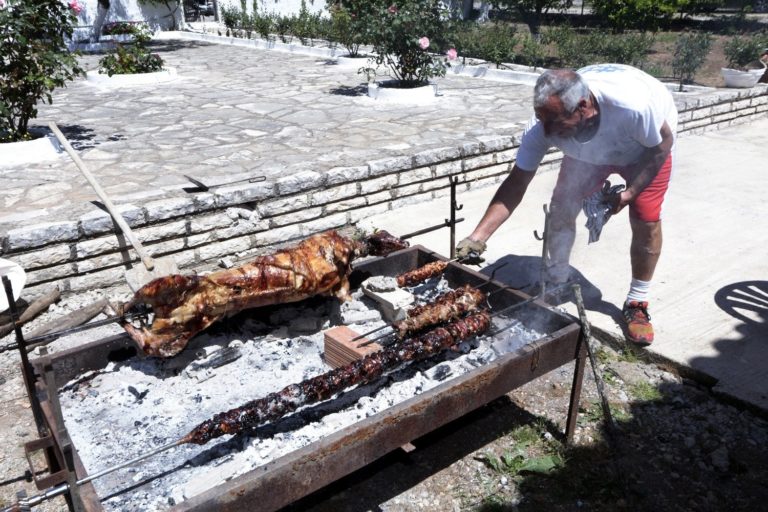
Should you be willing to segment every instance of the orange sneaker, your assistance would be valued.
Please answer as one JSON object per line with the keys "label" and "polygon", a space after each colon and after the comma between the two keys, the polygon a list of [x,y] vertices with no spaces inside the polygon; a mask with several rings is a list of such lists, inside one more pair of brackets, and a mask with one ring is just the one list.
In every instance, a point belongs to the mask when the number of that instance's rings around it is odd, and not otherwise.
{"label": "orange sneaker", "polygon": [[651,318],[647,310],[648,306],[648,302],[644,301],[628,301],[624,306],[622,311],[627,324],[627,339],[636,344],[645,346],[649,345],[653,342],[654,336],[653,326],[650,322]]}

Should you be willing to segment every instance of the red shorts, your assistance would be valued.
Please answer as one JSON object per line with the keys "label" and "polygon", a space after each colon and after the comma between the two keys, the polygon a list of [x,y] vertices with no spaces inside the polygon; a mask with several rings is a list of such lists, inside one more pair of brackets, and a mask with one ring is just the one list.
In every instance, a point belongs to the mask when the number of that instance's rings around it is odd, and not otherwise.
{"label": "red shorts", "polygon": [[[607,165],[594,165],[565,156],[562,161],[557,183],[553,192],[552,201],[562,203],[578,201],[579,205],[583,199],[601,188],[606,178],[615,173],[623,177],[626,182],[632,177],[630,169],[626,167]],[[672,166],[672,158],[671,153],[653,180],[629,205],[630,215],[639,220],[646,222],[656,222],[660,220],[661,209],[665,194],[668,188]]]}

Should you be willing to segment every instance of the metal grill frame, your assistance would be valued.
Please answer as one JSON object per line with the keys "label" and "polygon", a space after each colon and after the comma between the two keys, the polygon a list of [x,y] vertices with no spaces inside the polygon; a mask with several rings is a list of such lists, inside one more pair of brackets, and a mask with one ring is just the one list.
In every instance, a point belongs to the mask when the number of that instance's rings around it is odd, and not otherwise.
{"label": "metal grill frame", "polygon": [[[248,511],[255,502],[263,512],[277,510],[367,465],[390,452],[450,422],[559,367],[574,361],[575,365],[566,425],[566,440],[570,442],[574,432],[587,352],[580,325],[567,316],[553,311],[544,302],[536,301],[517,309],[514,316],[529,328],[549,334],[466,374],[446,381],[430,390],[345,428],[333,434],[208,490],[173,507],[172,511]],[[56,394],[59,387],[83,372],[101,369],[110,362],[137,356],[138,352],[129,336],[121,334],[92,342],[76,348],[31,360],[35,375],[34,388],[58,453],[68,442]],[[447,259],[419,245],[386,256],[357,262],[349,279],[354,287],[371,275],[394,276],[433,261]],[[527,300],[529,296],[462,265],[451,261],[444,274],[451,286],[488,284],[483,289],[487,293],[499,290],[491,295],[491,308],[498,309]],[[80,486],[79,493],[85,511],[95,512],[104,510],[93,485],[89,483]],[[78,480],[88,476],[74,446],[72,461]]]}

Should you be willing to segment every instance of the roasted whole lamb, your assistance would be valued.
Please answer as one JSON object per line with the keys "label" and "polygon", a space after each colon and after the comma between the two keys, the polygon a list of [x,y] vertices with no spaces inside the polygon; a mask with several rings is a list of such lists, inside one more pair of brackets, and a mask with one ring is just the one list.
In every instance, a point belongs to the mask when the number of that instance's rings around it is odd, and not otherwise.
{"label": "roasted whole lamb", "polygon": [[247,403],[241,407],[217,414],[197,426],[180,441],[203,445],[212,439],[229,434],[236,434],[280,418],[296,410],[300,407],[327,399],[353,385],[369,383],[405,362],[424,359],[455,346],[462,341],[486,331],[492,322],[487,311],[481,311],[434,329],[418,337],[406,340],[402,344],[373,353],[359,360],[296,384],[292,384],[279,391]]}
{"label": "roasted whole lamb", "polygon": [[117,308],[121,315],[146,305],[151,307],[153,315],[151,323],[142,322],[137,326],[127,321],[121,324],[147,355],[169,357],[179,353],[193,336],[224,317],[246,309],[270,305],[295,302],[317,295],[335,296],[342,300],[348,298],[350,263],[353,258],[368,254],[381,255],[407,247],[406,243],[382,230],[360,242],[342,236],[333,230],[310,237],[295,246],[269,255],[261,256],[242,266],[202,275],[171,275],[156,279],[139,289],[131,300]]}
{"label": "roasted whole lamb", "polygon": [[402,339],[415,333],[436,325],[458,319],[470,312],[481,309],[486,299],[486,295],[481,291],[468,285],[464,285],[458,289],[449,291],[439,296],[431,303],[415,306],[407,311],[405,319],[391,324],[398,338]]}

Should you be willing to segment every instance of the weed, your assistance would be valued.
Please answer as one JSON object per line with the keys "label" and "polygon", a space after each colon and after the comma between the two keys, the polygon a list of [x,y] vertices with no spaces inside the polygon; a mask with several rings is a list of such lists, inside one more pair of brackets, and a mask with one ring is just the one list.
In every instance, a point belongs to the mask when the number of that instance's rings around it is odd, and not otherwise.
{"label": "weed", "polygon": [[639,382],[631,386],[630,392],[635,399],[643,401],[656,401],[660,400],[664,397],[657,387],[647,382]]}
{"label": "weed", "polygon": [[640,360],[637,353],[635,348],[631,346],[627,345],[621,352],[621,356],[620,356],[619,360],[629,363],[636,363]]}
{"label": "weed", "polygon": [[611,353],[607,351],[604,347],[600,346],[594,353],[597,360],[600,364],[605,364],[613,360],[614,358]]}

